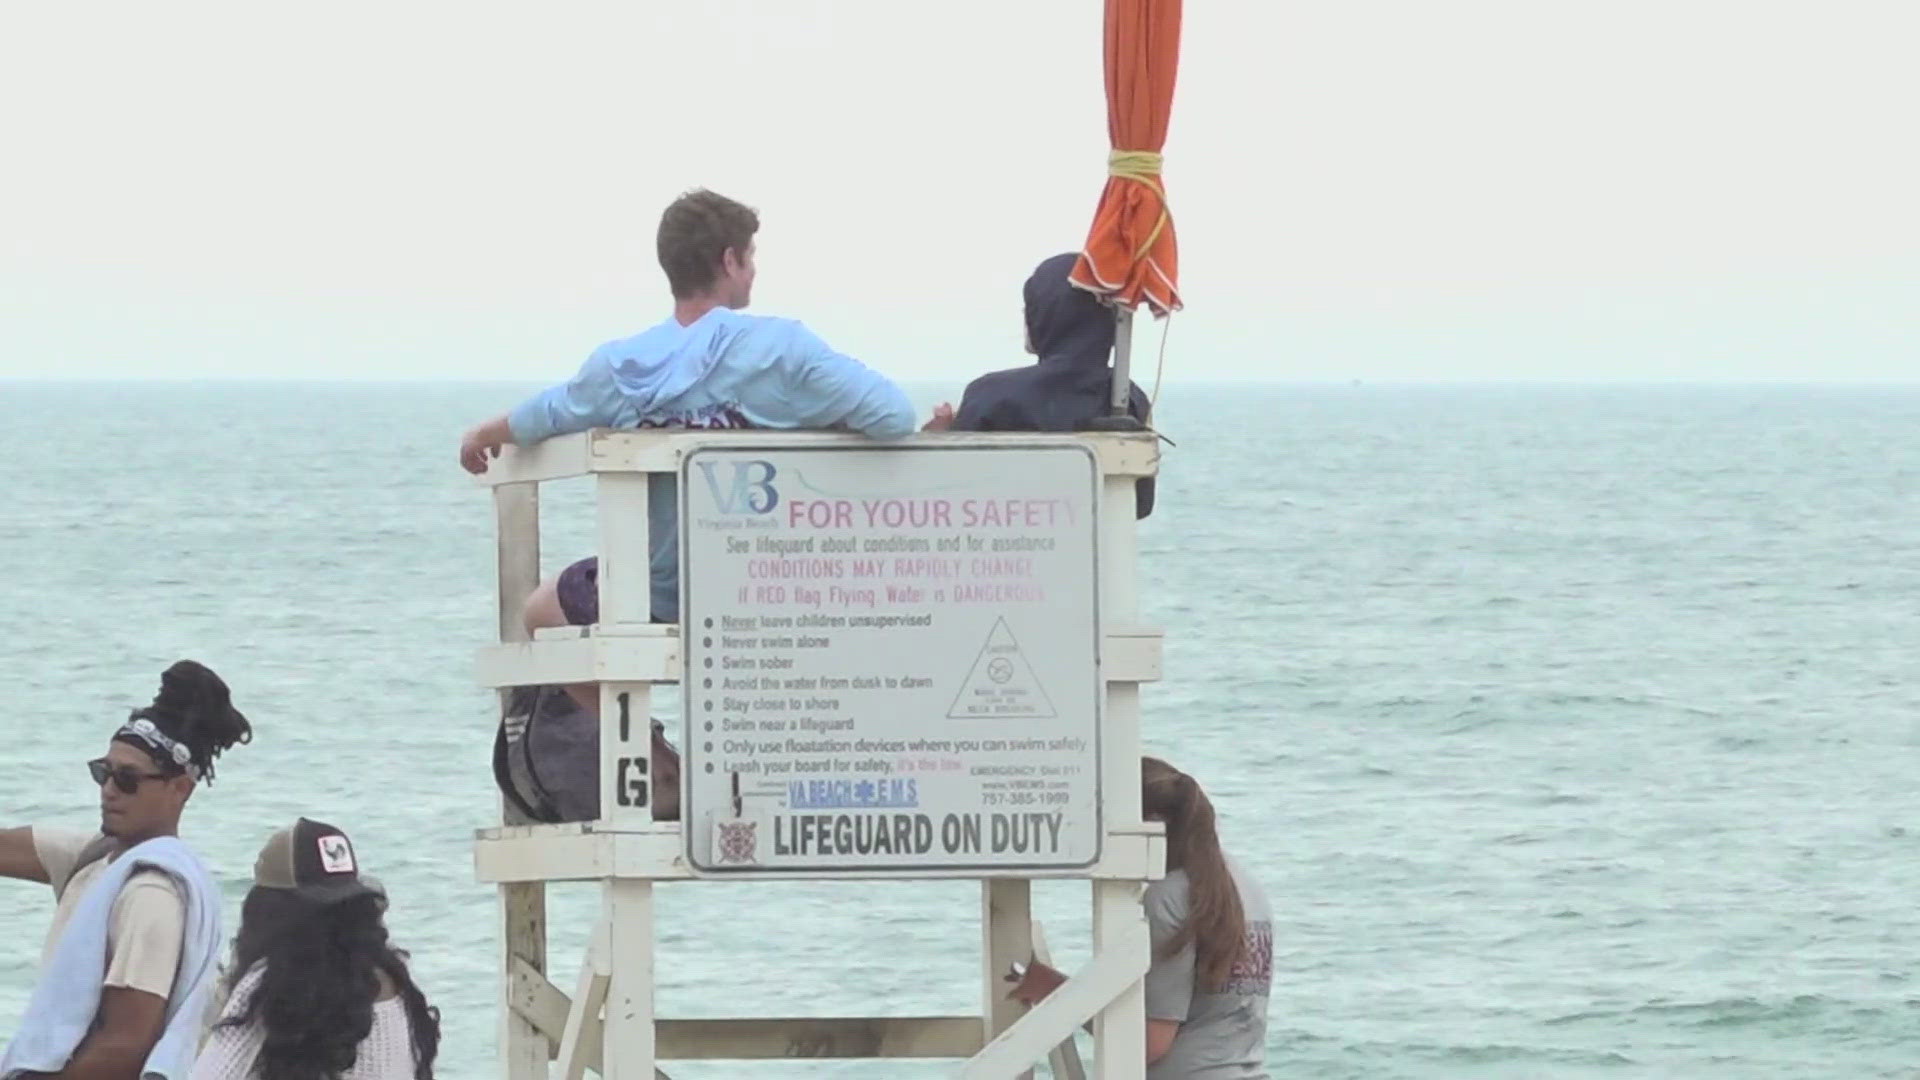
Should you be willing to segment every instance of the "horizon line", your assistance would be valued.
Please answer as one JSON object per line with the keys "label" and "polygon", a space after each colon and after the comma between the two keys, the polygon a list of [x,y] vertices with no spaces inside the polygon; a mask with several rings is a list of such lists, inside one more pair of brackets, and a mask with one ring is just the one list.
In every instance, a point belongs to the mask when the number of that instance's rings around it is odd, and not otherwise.
{"label": "horizon line", "polygon": [[[1745,376],[1741,377],[1467,376],[1294,376],[1266,378],[1256,377],[1198,378],[1166,381],[1162,386],[1205,387],[1279,386],[1498,386],[1521,387],[1619,386],[1920,386],[1920,376]],[[171,376],[0,376],[0,385],[92,386],[105,385],[201,385],[282,386],[303,385],[416,387],[439,386],[517,386],[554,383],[553,379],[533,377],[444,378],[368,376],[195,375]],[[893,379],[903,387],[948,385],[953,379],[931,376]]]}

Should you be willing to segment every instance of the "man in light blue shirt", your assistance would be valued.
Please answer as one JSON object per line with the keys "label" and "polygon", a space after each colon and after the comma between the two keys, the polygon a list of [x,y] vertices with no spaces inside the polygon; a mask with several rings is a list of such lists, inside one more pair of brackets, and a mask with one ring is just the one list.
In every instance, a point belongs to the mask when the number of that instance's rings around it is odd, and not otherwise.
{"label": "man in light blue shirt", "polygon": [[[833,349],[795,320],[744,314],[754,278],[756,212],[739,203],[703,189],[682,195],[663,213],[658,234],[658,256],[674,297],[673,316],[651,329],[598,347],[569,382],[546,389],[508,412],[476,426],[463,437],[459,457],[466,470],[479,475],[504,444],[528,446],[554,436],[600,427],[840,429],[888,440],[910,434],[916,426],[912,405],[894,382]],[[678,622],[677,492],[673,476],[649,477],[652,620]],[[597,621],[597,561],[589,557],[539,587],[525,609],[529,629],[569,624],[588,625]],[[570,689],[582,706],[597,714],[597,690],[589,686]]]}

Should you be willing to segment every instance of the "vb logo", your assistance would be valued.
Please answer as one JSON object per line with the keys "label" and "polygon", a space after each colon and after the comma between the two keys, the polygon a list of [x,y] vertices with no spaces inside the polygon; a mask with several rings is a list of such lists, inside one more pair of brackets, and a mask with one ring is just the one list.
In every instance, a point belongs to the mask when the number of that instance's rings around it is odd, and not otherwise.
{"label": "vb logo", "polygon": [[725,488],[716,472],[719,462],[698,461],[717,509],[724,514],[747,513],[762,515],[770,513],[779,502],[779,494],[773,485],[776,469],[769,461],[757,460],[732,462],[731,485]]}

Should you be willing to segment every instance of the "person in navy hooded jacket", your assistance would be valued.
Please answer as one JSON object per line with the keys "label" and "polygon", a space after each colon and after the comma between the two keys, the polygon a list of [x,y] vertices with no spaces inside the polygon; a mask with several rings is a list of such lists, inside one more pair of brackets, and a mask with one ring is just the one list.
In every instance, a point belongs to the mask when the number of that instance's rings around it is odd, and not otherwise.
{"label": "person in navy hooded jacket", "polygon": [[[966,388],[957,412],[943,404],[925,426],[926,430],[1070,432],[1109,412],[1113,372],[1108,362],[1117,336],[1114,311],[1068,281],[1077,256],[1068,252],[1043,261],[1024,284],[1024,302],[1027,350],[1038,358],[1035,364],[988,373],[973,380]],[[1144,519],[1152,512],[1155,495],[1154,478],[1144,477],[1136,484],[1137,516]],[[1130,383],[1129,413],[1143,424],[1150,423],[1150,402],[1140,386]]]}

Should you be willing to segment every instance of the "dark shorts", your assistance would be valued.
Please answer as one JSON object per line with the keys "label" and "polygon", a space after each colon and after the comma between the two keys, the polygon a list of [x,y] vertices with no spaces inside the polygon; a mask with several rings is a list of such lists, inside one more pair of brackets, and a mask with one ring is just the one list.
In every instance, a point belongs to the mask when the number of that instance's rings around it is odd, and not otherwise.
{"label": "dark shorts", "polygon": [[556,597],[561,611],[569,624],[586,626],[598,623],[598,572],[597,557],[587,557],[568,566],[561,573],[556,584]]}
{"label": "dark shorts", "polygon": [[[566,567],[558,577],[555,587],[557,602],[563,616],[569,625],[590,626],[599,623],[598,570],[597,557],[586,557]],[[650,623],[670,623],[675,621],[670,610],[665,616],[655,608],[650,614]]]}

